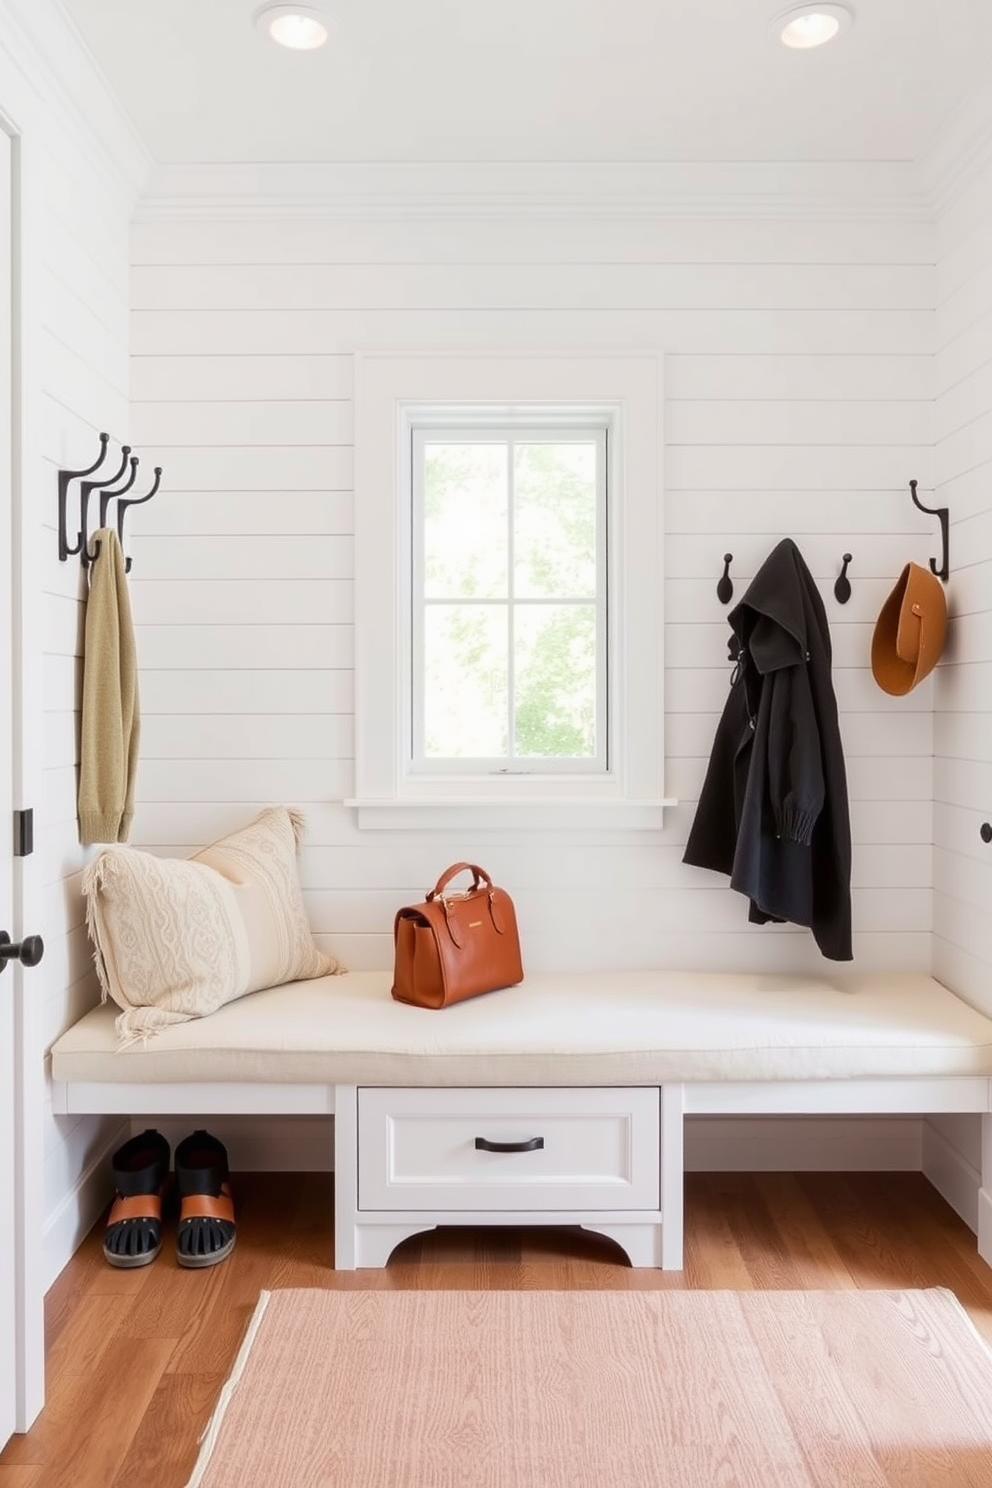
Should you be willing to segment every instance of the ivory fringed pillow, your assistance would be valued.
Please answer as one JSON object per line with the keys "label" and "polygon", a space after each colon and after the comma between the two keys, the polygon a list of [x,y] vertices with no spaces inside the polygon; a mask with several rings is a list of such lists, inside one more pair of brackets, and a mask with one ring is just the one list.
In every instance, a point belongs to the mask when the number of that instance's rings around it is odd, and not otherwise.
{"label": "ivory fringed pillow", "polygon": [[251,824],[186,859],[169,859],[119,845],[106,848],[85,870],[82,879],[88,929],[104,1000],[109,996],[123,1009],[115,1023],[122,1046],[133,1043],[173,1024],[208,1015],[230,1001],[260,989],[343,971],[343,967],[315,947],[306,916],[297,871],[296,852],[303,828],[303,817],[281,806],[264,810]]}

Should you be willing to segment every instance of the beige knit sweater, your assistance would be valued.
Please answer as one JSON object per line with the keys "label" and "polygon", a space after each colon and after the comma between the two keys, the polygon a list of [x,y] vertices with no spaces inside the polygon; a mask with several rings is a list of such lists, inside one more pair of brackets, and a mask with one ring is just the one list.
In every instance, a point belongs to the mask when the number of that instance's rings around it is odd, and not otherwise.
{"label": "beige knit sweater", "polygon": [[118,538],[113,529],[101,528],[90,540],[100,544],[99,554],[89,569],[90,583],[85,615],[85,625],[78,809],[80,843],[126,842],[131,824],[140,727],[138,699],[136,652],[124,561]]}

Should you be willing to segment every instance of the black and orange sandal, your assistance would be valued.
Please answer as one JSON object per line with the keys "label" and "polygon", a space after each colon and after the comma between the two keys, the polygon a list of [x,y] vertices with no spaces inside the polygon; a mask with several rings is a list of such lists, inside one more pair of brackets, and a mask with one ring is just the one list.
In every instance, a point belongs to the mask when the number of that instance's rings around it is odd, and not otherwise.
{"label": "black and orange sandal", "polygon": [[181,1204],[176,1244],[177,1261],[181,1267],[194,1268],[209,1267],[225,1259],[235,1247],[236,1228],[226,1149],[220,1141],[205,1131],[198,1130],[178,1144],[175,1154],[175,1174]]}
{"label": "black and orange sandal", "polygon": [[111,1163],[117,1197],[110,1210],[103,1245],[104,1257],[110,1265],[119,1268],[136,1268],[150,1264],[160,1252],[162,1244],[162,1204],[168,1183],[170,1150],[167,1140],[157,1131],[150,1129],[124,1143],[113,1155]]}

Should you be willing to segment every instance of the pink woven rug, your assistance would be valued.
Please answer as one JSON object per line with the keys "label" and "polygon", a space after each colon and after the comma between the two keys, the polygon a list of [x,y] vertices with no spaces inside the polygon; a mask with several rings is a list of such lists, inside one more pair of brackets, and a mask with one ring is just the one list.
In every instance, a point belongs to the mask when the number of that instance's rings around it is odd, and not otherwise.
{"label": "pink woven rug", "polygon": [[263,1292],[243,1346],[220,1399],[188,1488],[515,1488],[892,1488],[989,1488],[992,1483],[992,1354],[950,1291],[709,1292],[299,1291]]}

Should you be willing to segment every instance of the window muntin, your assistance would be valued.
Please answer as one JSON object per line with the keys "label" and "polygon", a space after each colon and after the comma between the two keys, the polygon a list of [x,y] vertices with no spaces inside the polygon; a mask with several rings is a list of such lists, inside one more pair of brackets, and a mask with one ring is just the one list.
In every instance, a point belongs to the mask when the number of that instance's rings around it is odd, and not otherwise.
{"label": "window muntin", "polygon": [[411,420],[410,736],[408,768],[412,774],[528,775],[608,772],[610,767],[610,657],[608,446],[609,420],[562,409],[555,421],[532,422],[523,416],[461,428],[450,414],[421,412]]}

